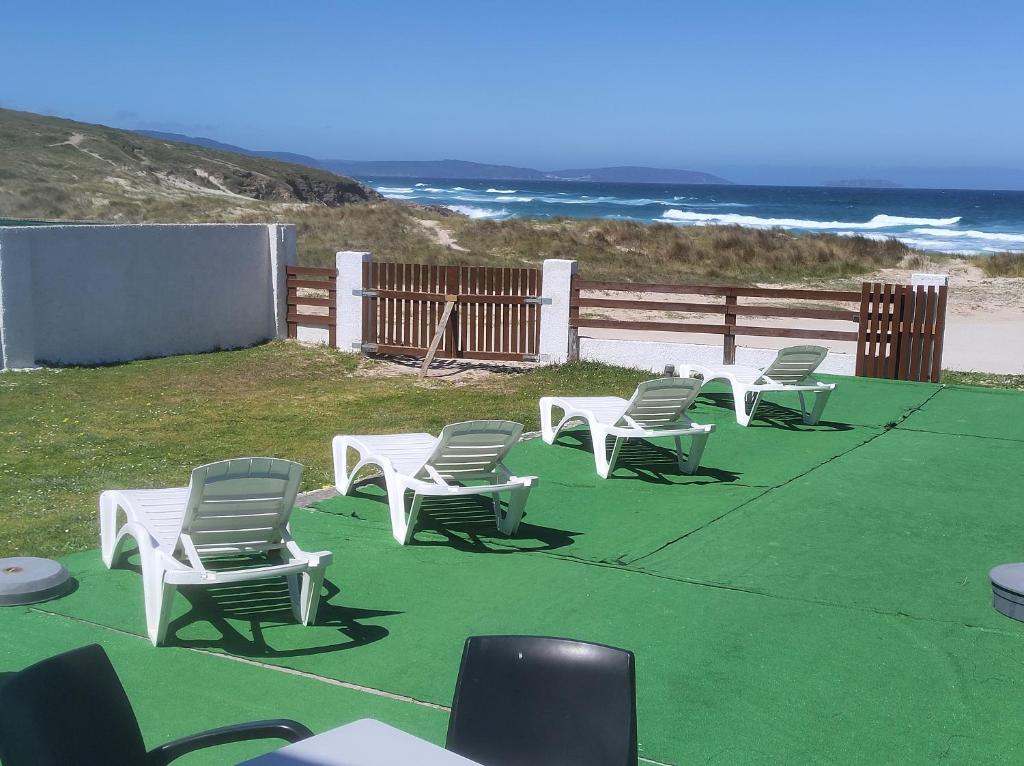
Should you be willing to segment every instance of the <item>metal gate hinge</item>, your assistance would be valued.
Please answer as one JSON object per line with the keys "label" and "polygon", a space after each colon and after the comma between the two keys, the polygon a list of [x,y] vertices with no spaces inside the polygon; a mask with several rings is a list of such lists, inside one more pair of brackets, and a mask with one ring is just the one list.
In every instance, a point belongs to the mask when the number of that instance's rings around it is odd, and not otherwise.
{"label": "metal gate hinge", "polygon": [[524,299],[524,303],[528,304],[541,305],[549,305],[552,303],[552,299],[547,297],[535,296],[529,296]]}
{"label": "metal gate hinge", "polygon": [[352,296],[363,297],[375,297],[378,295],[378,291],[374,289],[363,289],[356,288],[352,289]]}

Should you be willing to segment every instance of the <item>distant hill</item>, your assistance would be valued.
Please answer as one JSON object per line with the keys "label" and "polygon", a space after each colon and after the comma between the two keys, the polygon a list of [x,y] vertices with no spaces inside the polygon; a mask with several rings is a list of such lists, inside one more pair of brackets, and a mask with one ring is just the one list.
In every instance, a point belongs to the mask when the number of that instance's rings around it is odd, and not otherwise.
{"label": "distant hill", "polygon": [[400,177],[434,179],[509,180],[543,180],[548,177],[545,173],[532,169],[501,165],[492,165],[451,159],[435,161],[373,161],[321,160],[320,165],[334,171],[361,178]]}
{"label": "distant hill", "polygon": [[251,150],[219,142],[213,139],[152,131],[136,131],[144,135],[165,140],[187,143],[219,150],[271,158],[304,165],[358,178],[403,178],[530,181],[528,180],[561,180],[593,182],[699,184],[731,184],[728,180],[704,172],[633,166],[623,166],[545,171],[515,166],[487,164],[451,159],[431,161],[369,161],[334,159],[319,159],[294,153],[260,150]]}
{"label": "distant hill", "polygon": [[731,184],[732,182],[717,176],[704,172],[634,166],[617,166],[591,169],[575,169],[552,171],[545,175],[550,179],[581,181],[628,183],[704,184]]}
{"label": "distant hill", "polygon": [[48,216],[128,220],[144,209],[149,216],[161,207],[200,212],[215,199],[224,205],[243,205],[247,201],[310,203],[333,207],[352,202],[381,199],[377,193],[353,180],[324,170],[253,155],[224,144],[202,145],[140,135],[133,132],[19,111],[0,109],[0,215],[10,218]]}
{"label": "distant hill", "polygon": [[256,151],[206,138],[189,136],[180,134],[146,130],[139,130],[134,132],[145,136],[162,140],[195,145],[222,151],[253,156],[260,156],[285,162],[323,169],[319,160],[305,155],[285,152],[261,151]]}
{"label": "distant hill", "polygon": [[904,188],[903,185],[890,180],[882,179],[860,178],[844,179],[825,181],[821,185],[827,187],[852,188],[868,188],[885,189]]}

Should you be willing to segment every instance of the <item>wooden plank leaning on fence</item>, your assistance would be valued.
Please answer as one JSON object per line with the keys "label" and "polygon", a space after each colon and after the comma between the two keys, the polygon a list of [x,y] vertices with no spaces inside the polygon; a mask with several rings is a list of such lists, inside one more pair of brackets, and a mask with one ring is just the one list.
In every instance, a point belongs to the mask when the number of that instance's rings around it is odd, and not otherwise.
{"label": "wooden plank leaning on fence", "polygon": [[458,295],[447,294],[445,297],[445,305],[440,319],[426,354],[418,376],[420,380],[424,379],[448,327],[450,317],[458,299]]}

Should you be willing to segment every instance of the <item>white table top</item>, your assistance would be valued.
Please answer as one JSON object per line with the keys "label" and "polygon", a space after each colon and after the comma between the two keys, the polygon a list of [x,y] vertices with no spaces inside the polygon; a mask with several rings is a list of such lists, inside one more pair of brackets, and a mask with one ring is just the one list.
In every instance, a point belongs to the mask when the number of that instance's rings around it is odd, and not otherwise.
{"label": "white table top", "polygon": [[405,764],[420,766],[481,766],[474,762],[374,719],[361,719],[245,762],[239,766],[398,766]]}

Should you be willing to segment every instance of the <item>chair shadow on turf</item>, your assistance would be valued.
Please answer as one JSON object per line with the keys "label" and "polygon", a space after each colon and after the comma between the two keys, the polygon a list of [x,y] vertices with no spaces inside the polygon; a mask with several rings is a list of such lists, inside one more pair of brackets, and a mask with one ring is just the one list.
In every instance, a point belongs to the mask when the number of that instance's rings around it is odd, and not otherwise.
{"label": "chair shadow on turf", "polygon": [[[204,587],[183,587],[178,591],[190,605],[189,611],[171,621],[168,631],[168,644],[187,648],[218,649],[237,656],[273,659],[316,655],[357,648],[386,638],[390,633],[386,627],[366,621],[402,614],[398,611],[364,609],[334,605],[329,602],[341,592],[332,582],[326,580],[315,624],[307,627],[298,625],[292,610],[288,587],[284,576],[260,580]],[[266,629],[290,625],[289,636],[297,645],[309,640],[319,645],[285,649],[273,647]],[[184,638],[176,634],[195,623],[206,623],[220,635],[216,638]],[[344,638],[319,644],[331,629]],[[240,629],[239,623],[244,624],[248,630]]]}
{"label": "chair shadow on turf", "polygon": [[[528,502],[516,535],[508,537],[497,530],[492,503],[488,496],[476,495],[464,495],[451,497],[426,497],[420,510],[412,540],[408,545],[423,546],[443,546],[470,553],[509,554],[527,552],[552,551],[572,545],[575,537],[582,533],[529,523],[530,507]],[[350,497],[370,500],[382,505],[383,518],[387,519],[387,499],[379,477],[369,477],[358,482],[349,492]],[[534,540],[537,544],[523,544]],[[502,500],[502,505],[506,506],[508,501]]]}
{"label": "chair shadow on turf", "polygon": [[[763,398],[752,420],[748,427],[753,428],[779,428],[795,431],[810,431],[827,429],[835,431],[848,431],[854,427],[845,423],[823,420],[814,425],[808,425],[803,422],[803,416],[799,409],[788,407]],[[731,393],[701,392],[697,400],[698,404],[705,404],[734,413],[733,397]]]}
{"label": "chair shadow on turf", "polygon": [[[169,621],[166,645],[203,649],[218,649],[233,655],[246,657],[281,658],[315,655],[361,647],[386,638],[390,632],[383,626],[363,621],[402,614],[398,611],[364,609],[334,605],[329,602],[341,592],[330,580],[325,579],[316,622],[313,626],[304,627],[298,624],[294,615],[286,580],[284,576],[243,582],[205,586],[180,586],[177,597],[189,602],[189,611]],[[268,643],[265,629],[289,625],[299,631],[299,640],[320,639],[331,628],[346,638],[318,645],[292,649],[276,649]],[[216,638],[181,638],[176,633],[196,623],[206,623],[220,635]],[[137,551],[131,551],[118,567],[142,576]],[[239,622],[247,622],[251,635],[247,635],[235,625]],[[240,560],[230,560],[225,563],[230,568],[243,568]],[[258,566],[266,562],[254,559],[244,565]]]}
{"label": "chair shadow on turf", "polygon": [[[607,480],[639,480],[650,483],[669,485],[675,484],[702,485],[736,482],[740,479],[741,473],[701,465],[694,474],[686,474],[680,469],[675,450],[643,439],[629,439],[623,443],[613,471]],[[592,437],[587,428],[561,432],[554,444],[593,454]],[[609,437],[606,446],[607,454],[611,451],[614,437]]]}

